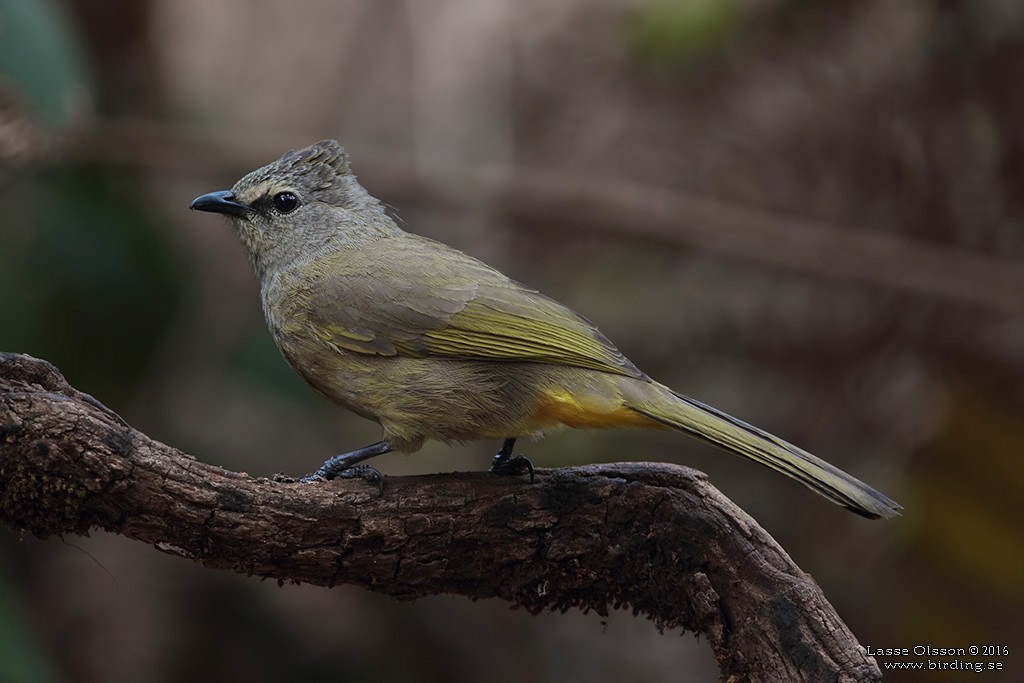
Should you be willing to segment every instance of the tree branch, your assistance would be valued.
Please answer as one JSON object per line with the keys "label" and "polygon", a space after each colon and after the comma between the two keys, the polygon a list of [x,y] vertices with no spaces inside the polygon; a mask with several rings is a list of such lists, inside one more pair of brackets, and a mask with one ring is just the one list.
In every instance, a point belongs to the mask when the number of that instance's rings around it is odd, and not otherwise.
{"label": "tree branch", "polygon": [[574,607],[606,614],[610,607],[629,607],[665,628],[682,628],[707,636],[727,680],[880,681],[880,672],[808,575],[804,574],[768,534],[694,470],[663,464],[614,464],[539,471],[535,485],[478,472],[387,478],[383,495],[361,481],[346,480],[314,485],[282,484],[214,467],[143,435],[91,397],[72,388],[52,364],[24,355],[0,353],[0,521],[41,537],[99,529],[125,535],[211,567],[316,585],[355,584],[405,600],[445,592],[477,598],[499,597],[533,612]]}

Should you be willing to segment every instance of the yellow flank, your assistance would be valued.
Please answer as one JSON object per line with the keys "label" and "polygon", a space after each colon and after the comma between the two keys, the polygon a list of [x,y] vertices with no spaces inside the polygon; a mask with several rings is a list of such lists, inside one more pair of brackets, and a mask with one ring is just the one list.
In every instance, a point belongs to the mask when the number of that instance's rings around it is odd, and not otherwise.
{"label": "yellow flank", "polygon": [[532,417],[533,422],[541,429],[562,425],[577,428],[637,427],[659,429],[668,429],[666,426],[624,405],[620,399],[613,403],[603,396],[577,396],[564,389],[549,389],[544,390],[541,394],[536,411]]}

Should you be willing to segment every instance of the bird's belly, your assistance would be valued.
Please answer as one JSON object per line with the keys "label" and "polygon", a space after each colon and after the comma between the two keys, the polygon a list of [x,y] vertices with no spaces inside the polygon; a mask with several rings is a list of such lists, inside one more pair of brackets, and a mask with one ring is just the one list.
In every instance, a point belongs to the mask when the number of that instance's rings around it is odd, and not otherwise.
{"label": "bird's belly", "polygon": [[292,338],[277,341],[292,367],[320,394],[351,411],[380,423],[389,439],[418,444],[426,437],[450,442],[543,434],[564,426],[588,429],[627,426],[658,428],[662,425],[623,405],[613,378],[604,373],[542,364],[477,362],[466,360],[373,355],[357,353]]}

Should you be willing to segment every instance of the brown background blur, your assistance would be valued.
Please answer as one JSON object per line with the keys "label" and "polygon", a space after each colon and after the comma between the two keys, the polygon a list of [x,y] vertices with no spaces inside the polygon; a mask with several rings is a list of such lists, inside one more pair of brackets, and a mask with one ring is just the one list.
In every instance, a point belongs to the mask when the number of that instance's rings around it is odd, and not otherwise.
{"label": "brown background blur", "polygon": [[[339,138],[368,190],[398,209],[410,230],[451,243],[590,316],[638,366],[665,383],[802,445],[881,489],[907,507],[899,520],[870,523],[836,508],[783,477],[674,434],[570,432],[523,448],[539,467],[622,460],[664,460],[694,465],[757,519],[819,583],[863,644],[879,647],[1002,645],[1003,674],[890,674],[895,681],[1024,680],[1024,476],[1019,469],[1024,438],[1024,3],[1013,0],[524,0],[378,1],[0,0],[0,349],[32,353],[56,363],[75,386],[96,396],[141,430],[207,461],[260,476],[311,471],[326,456],[377,440],[377,427],[325,403],[291,374],[265,331],[254,278],[240,246],[223,221],[186,210],[197,194],[229,187],[242,173],[321,138]],[[718,672],[705,643],[656,629],[627,613],[527,615],[497,603],[442,596],[407,605],[354,588],[294,587],[218,572],[108,534],[40,542],[0,530],[0,681],[368,680],[610,681],[715,680]],[[374,461],[387,474],[486,468],[497,444],[478,443]]]}

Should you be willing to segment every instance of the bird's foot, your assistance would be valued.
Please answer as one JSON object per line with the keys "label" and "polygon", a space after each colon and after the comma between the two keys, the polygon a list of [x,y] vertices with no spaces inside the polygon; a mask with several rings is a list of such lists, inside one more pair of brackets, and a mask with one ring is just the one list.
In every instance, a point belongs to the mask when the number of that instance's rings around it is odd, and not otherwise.
{"label": "bird's foot", "polygon": [[531,461],[523,455],[513,455],[509,453],[499,452],[493,459],[490,471],[495,474],[503,476],[514,476],[529,472],[531,484],[534,482],[534,468]]}
{"label": "bird's foot", "polygon": [[359,478],[375,485],[378,489],[379,493],[383,493],[384,483],[384,477],[380,471],[368,465],[362,464],[356,464],[338,469],[329,459],[316,471],[297,480],[297,482],[306,484],[319,481],[328,481],[337,478]]}
{"label": "bird's foot", "polygon": [[[383,475],[376,469],[366,465],[358,463],[367,459],[390,452],[392,448],[385,440],[352,451],[334,456],[326,460],[318,470],[299,479],[297,483],[308,483],[323,480],[331,480],[337,478],[360,478],[376,485],[380,493],[383,494],[384,482]],[[278,474],[274,480],[293,484],[296,480]]]}

